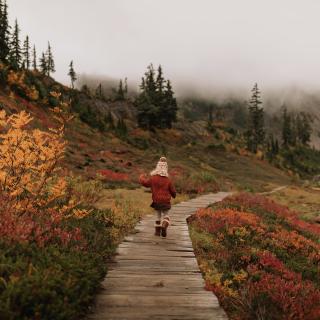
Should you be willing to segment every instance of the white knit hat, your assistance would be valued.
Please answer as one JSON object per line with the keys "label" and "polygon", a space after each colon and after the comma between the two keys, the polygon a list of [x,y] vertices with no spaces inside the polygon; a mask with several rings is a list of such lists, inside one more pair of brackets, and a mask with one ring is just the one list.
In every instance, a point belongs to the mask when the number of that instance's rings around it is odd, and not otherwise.
{"label": "white knit hat", "polygon": [[167,161],[165,157],[161,157],[158,163],[157,164],[156,168],[152,171],[151,171],[150,175],[152,176],[157,175],[168,177],[169,176],[168,171],[168,166]]}

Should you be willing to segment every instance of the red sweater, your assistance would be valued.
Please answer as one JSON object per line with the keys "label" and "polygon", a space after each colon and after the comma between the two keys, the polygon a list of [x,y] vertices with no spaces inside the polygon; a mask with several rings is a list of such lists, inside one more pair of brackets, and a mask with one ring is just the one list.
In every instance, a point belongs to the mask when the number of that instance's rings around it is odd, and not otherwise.
{"label": "red sweater", "polygon": [[147,179],[142,176],[141,175],[139,180],[142,185],[146,187],[150,187],[152,192],[152,199],[154,204],[166,204],[170,205],[170,203],[171,197],[175,198],[176,196],[176,192],[174,187],[171,181],[168,177],[164,177],[159,175],[155,175]]}

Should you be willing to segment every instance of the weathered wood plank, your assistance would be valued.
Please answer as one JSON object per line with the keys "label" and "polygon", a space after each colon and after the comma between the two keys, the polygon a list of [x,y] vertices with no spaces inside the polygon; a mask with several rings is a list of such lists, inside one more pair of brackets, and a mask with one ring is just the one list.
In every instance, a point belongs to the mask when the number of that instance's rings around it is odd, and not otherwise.
{"label": "weathered wood plank", "polygon": [[194,254],[186,220],[186,218],[199,209],[206,207],[210,204],[222,200],[228,193],[219,193],[204,196],[173,206],[170,211],[171,225],[168,230],[168,237],[164,239],[154,236],[154,225],[155,215],[148,215],[135,227],[135,233],[129,236],[119,245],[116,256],[108,263],[109,271],[107,276],[101,285],[101,292],[97,298],[95,310],[90,319],[105,320],[109,319],[118,320],[142,320],[146,319],[159,320],[176,320],[180,319],[189,320],[218,320],[227,319],[226,314],[220,306],[216,297],[210,292],[204,290],[204,281],[201,274]]}

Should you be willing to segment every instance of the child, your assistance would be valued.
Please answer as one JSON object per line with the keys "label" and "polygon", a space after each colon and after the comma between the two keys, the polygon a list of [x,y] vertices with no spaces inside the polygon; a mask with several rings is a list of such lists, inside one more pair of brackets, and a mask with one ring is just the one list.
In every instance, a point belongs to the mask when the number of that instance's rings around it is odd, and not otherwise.
{"label": "child", "polygon": [[157,219],[155,223],[155,236],[161,236],[165,238],[167,234],[167,229],[170,223],[170,219],[168,213],[171,207],[171,202],[170,204],[171,197],[176,198],[176,192],[174,187],[171,181],[168,177],[168,166],[167,161],[165,157],[161,157],[157,165],[155,170],[150,173],[151,177],[147,179],[144,174],[140,176],[139,180],[142,185],[146,187],[150,187],[152,191],[152,199],[153,201],[151,205],[157,212]]}

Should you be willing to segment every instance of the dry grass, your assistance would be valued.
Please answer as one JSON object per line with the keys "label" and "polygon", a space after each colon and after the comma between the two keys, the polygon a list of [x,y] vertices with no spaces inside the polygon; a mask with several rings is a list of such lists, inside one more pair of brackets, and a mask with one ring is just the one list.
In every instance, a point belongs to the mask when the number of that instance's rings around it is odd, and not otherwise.
{"label": "dry grass", "polygon": [[[140,211],[142,215],[148,214],[153,212],[153,210],[150,206],[151,202],[152,202],[151,198],[151,194],[149,190],[144,188],[141,188],[132,190],[124,189],[115,189],[117,190],[107,189],[103,190],[101,199],[96,206],[98,209],[102,209],[111,208],[114,200],[123,200],[129,202],[132,206]],[[172,201],[172,205],[186,200],[189,199],[187,195],[177,195],[177,198]]]}
{"label": "dry grass", "polygon": [[305,187],[293,186],[287,188],[269,195],[268,197],[280,203],[289,207],[289,208],[301,213],[301,218],[308,220],[312,220],[316,217],[320,215],[320,191]]}

